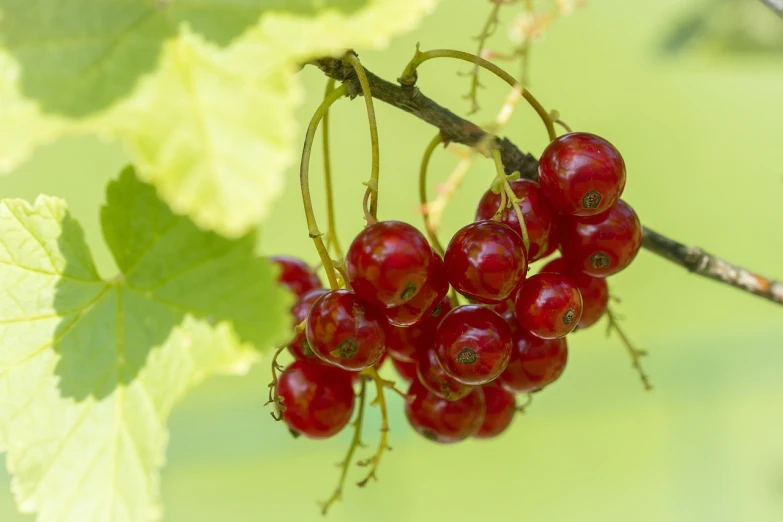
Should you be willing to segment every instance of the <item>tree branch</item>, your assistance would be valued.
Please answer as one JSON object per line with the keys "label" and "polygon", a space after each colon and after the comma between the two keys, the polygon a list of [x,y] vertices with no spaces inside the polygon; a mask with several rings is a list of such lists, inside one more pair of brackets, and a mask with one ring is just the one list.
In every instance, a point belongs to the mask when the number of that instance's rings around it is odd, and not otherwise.
{"label": "tree branch", "polygon": [[[735,287],[783,306],[783,283],[769,279],[707,253],[700,248],[681,244],[645,227],[642,247],[697,274]],[[473,147],[488,155],[488,150],[483,145],[490,135],[474,123],[455,114],[424,95],[416,86],[402,86],[391,83],[365,69],[373,97],[409,113],[439,129],[444,143],[454,142]],[[523,152],[507,138],[501,138],[500,142],[502,160],[507,174],[518,171],[523,178],[537,180],[537,159],[530,154]],[[361,86],[352,67],[335,58],[326,58],[312,62],[328,76],[348,86],[348,93],[351,98],[361,95]],[[783,10],[783,0],[762,0],[773,6],[777,3]]]}

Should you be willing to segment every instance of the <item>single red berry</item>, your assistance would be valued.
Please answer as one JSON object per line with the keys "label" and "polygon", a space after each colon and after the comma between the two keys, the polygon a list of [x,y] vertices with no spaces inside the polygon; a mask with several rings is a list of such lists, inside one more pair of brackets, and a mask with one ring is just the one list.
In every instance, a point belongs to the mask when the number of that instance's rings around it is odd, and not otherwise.
{"label": "single red berry", "polygon": [[412,382],[413,380],[417,379],[417,362],[409,362],[401,361],[392,357],[390,357],[392,365],[393,365],[397,374],[403,379],[408,382]]}
{"label": "single red berry", "polygon": [[472,390],[473,386],[461,383],[455,380],[444,371],[439,364],[434,350],[430,349],[420,356],[417,367],[417,375],[420,382],[432,393],[441,398],[448,400],[457,400],[462,398],[469,394]]}
{"label": "single red berry", "polygon": [[488,384],[481,387],[484,394],[486,411],[484,421],[478,432],[473,436],[476,438],[489,438],[496,437],[508,428],[516,412],[516,400],[514,394],[501,387],[495,382]]}
{"label": "single red berry", "polygon": [[580,330],[589,327],[598,321],[606,311],[608,303],[608,286],[606,279],[592,277],[580,272],[572,270],[567,264],[564,258],[560,257],[549,262],[542,268],[540,272],[553,272],[565,275],[576,285],[580,292],[583,302],[583,311],[576,330]]}
{"label": "single red berry", "polygon": [[283,400],[282,418],[291,429],[314,439],[322,439],[334,435],[343,429],[350,420],[354,406],[355,396],[350,373],[335,367],[315,364],[304,361],[293,361],[280,376],[278,383],[278,394]]}
{"label": "single red berry", "polygon": [[421,289],[413,298],[401,305],[386,309],[385,313],[390,323],[396,326],[410,326],[426,320],[447,294],[449,286],[444,267],[443,259],[433,250],[427,279]]}
{"label": "single red berry", "polygon": [[628,204],[621,200],[610,209],[601,215],[582,218],[565,218],[560,223],[560,249],[568,264],[572,267],[594,277],[605,277],[618,273],[629,265],[636,256],[641,246],[642,238],[642,229],[638,216]]}
{"label": "single red berry", "polygon": [[549,238],[550,238],[546,251],[540,255],[539,259],[543,259],[546,258],[552,254],[558,249],[559,245],[559,225],[560,219],[554,219]]}
{"label": "single red berry", "polygon": [[415,431],[431,441],[442,443],[451,443],[458,442],[474,435],[482,425],[485,414],[485,405],[484,396],[481,388],[474,388],[467,396],[455,401],[448,401],[429,392],[421,383],[417,380],[412,382],[407,395],[412,399],[406,402],[405,411],[408,421]]}
{"label": "single red berry", "polygon": [[358,234],[349,247],[345,261],[345,268],[353,289],[365,301],[377,304],[382,307],[392,307],[401,305],[416,296],[426,282],[432,257],[432,250],[423,234],[409,224],[397,221],[382,221],[367,226]]}
{"label": "single red berry", "polygon": [[624,160],[616,148],[603,138],[585,132],[573,132],[559,137],[552,141],[543,152],[539,161],[538,171],[541,190],[551,206],[558,212],[565,215],[588,216],[598,214],[607,210],[618,201],[625,187],[626,177]]}
{"label": "single red berry", "polygon": [[510,357],[512,340],[511,331],[504,319],[493,311],[483,305],[463,305],[455,308],[442,319],[436,331],[434,347],[438,362],[445,372],[456,380],[465,384],[474,385],[484,384],[493,380],[503,371]]}
{"label": "single red berry", "polygon": [[387,343],[386,348],[390,356],[395,359],[406,362],[418,362],[419,355],[430,349],[434,343],[436,329],[441,320],[452,308],[449,298],[445,296],[424,321],[408,327],[398,327],[390,324],[387,330]]}
{"label": "single red berry", "polygon": [[[555,212],[551,209],[535,181],[520,179],[510,182],[510,186],[520,201],[519,206],[525,223],[529,238],[528,261],[532,262],[541,258],[550,247],[550,233],[556,216]],[[476,220],[489,220],[496,214],[501,202],[501,196],[488,190],[480,201],[476,213]],[[501,222],[514,229],[521,237],[522,233],[515,209],[506,207],[501,213]],[[553,249],[558,245],[554,242]]]}
{"label": "single red berry", "polygon": [[526,330],[539,337],[549,339],[563,337],[576,328],[581,317],[583,306],[582,298],[578,288],[568,277],[558,273],[540,273],[526,280],[518,291],[515,302],[515,312],[520,325]]}
{"label": "single red berry", "polygon": [[510,362],[504,372],[498,377],[497,382],[508,391],[514,393],[525,393],[538,390],[552,383],[560,377],[566,365],[568,354],[566,338],[552,339],[542,339],[521,330],[514,334],[514,345]]}
{"label": "single red berry", "polygon": [[313,305],[308,315],[306,323],[306,337],[312,351],[321,359],[348,371],[360,371],[376,364],[381,358],[384,352],[387,325],[385,317],[377,310],[361,301],[355,293],[345,290],[333,290],[319,297]]}
{"label": "single red berry", "polygon": [[521,237],[508,226],[496,221],[478,221],[467,225],[455,233],[447,247],[444,259],[448,281],[458,292],[475,301],[485,303],[498,303],[509,298],[527,275],[527,255]]}
{"label": "single red berry", "polygon": [[277,264],[280,267],[281,271],[278,277],[278,282],[300,297],[309,291],[323,286],[319,278],[308,264],[297,258],[289,256],[272,256],[267,259]]}
{"label": "single red berry", "polygon": [[[298,360],[305,360],[316,363],[327,364],[314,354],[307,341],[305,330],[303,329],[295,334],[293,339],[287,346],[294,358]],[[314,302],[322,295],[329,291],[320,287],[309,291],[302,296],[297,303],[293,306],[291,311],[294,319],[294,327],[305,321]]]}

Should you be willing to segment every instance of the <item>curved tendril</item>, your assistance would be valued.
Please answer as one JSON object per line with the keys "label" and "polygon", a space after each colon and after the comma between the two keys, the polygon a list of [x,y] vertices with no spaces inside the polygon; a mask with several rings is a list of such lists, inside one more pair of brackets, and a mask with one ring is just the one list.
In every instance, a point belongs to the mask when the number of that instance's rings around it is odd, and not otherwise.
{"label": "curved tendril", "polygon": [[305,214],[309,235],[314,242],[332,289],[337,289],[339,286],[335,274],[334,266],[323,241],[321,232],[319,231],[313,210],[309,184],[309,163],[315,134],[321,120],[328,109],[335,101],[347,94],[348,90],[347,85],[342,85],[329,93],[315,111],[307,128],[300,167],[300,182]]}
{"label": "curved tendril", "polygon": [[431,244],[442,257],[445,251],[437,236],[436,232],[432,226],[430,220],[430,215],[427,196],[427,173],[430,160],[435,148],[442,143],[442,138],[439,132],[431,141],[425,150],[420,169],[419,184],[419,191],[421,210],[424,221],[426,234]]}
{"label": "curved tendril", "polygon": [[[329,111],[328,107],[323,116],[322,123],[322,140],[323,150],[324,172],[325,190],[327,210],[327,239],[326,244],[327,252],[331,246],[338,260],[342,259],[344,255],[337,235],[333,191],[331,165],[329,139]],[[331,77],[327,83],[324,96],[325,99],[335,88],[336,81]]]}

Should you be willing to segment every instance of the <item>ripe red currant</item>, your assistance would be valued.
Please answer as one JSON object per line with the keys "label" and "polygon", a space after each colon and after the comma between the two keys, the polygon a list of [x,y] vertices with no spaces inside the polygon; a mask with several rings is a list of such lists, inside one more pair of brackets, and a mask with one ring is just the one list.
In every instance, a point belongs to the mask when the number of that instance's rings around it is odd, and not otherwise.
{"label": "ripe red currant", "polygon": [[552,208],[564,215],[589,216],[598,214],[607,210],[618,200],[624,190],[626,179],[625,165],[622,157],[615,147],[604,139],[589,133],[574,132],[559,137],[552,141],[542,153],[538,167],[540,187]]}
{"label": "ripe red currant", "polygon": [[412,299],[421,289],[426,282],[432,257],[432,250],[423,234],[409,224],[397,221],[382,221],[367,226],[358,234],[349,247],[345,261],[346,271],[354,292],[367,302],[377,304],[383,308],[398,306]]}
{"label": "ripe red currant", "polygon": [[621,200],[610,209],[601,215],[582,218],[567,218],[560,221],[560,249],[569,266],[594,277],[606,277],[617,273],[627,267],[636,256],[641,246],[642,238],[642,228],[637,215],[628,204]]}
{"label": "ripe red currant", "polygon": [[[550,246],[550,233],[556,216],[541,192],[538,183],[524,178],[510,182],[513,191],[520,200],[519,206],[525,223],[529,238],[528,261],[532,262],[543,257]],[[489,220],[495,215],[501,202],[501,196],[488,190],[480,201],[476,213],[476,220]],[[522,236],[516,211],[512,207],[503,209],[501,216],[501,221]],[[555,249],[557,245],[555,241],[551,248]]]}
{"label": "ripe red currant", "polygon": [[297,258],[288,256],[272,256],[267,259],[277,264],[282,269],[278,278],[278,282],[300,297],[310,290],[317,288],[321,288],[322,284],[319,278],[305,262]]}
{"label": "ripe red currant", "polygon": [[403,379],[408,382],[412,382],[413,380],[417,379],[417,363],[413,362],[409,362],[401,361],[392,357],[390,357],[392,365],[393,365],[397,374]]}
{"label": "ripe red currant", "polygon": [[345,290],[333,290],[319,297],[313,305],[308,315],[306,323],[306,337],[312,351],[321,359],[346,370],[357,371],[365,369],[376,364],[383,356],[388,325],[384,316],[377,310],[361,301],[355,293]]}
{"label": "ripe red currant", "polygon": [[417,367],[417,375],[419,380],[430,392],[439,397],[448,400],[457,400],[463,398],[472,391],[473,387],[459,382],[452,378],[440,367],[434,350],[430,349],[420,356]]}
{"label": "ripe red currant", "polygon": [[539,337],[549,339],[563,337],[575,329],[581,317],[583,305],[581,294],[575,284],[564,275],[556,273],[540,273],[526,280],[517,293],[515,304],[515,312],[520,325],[526,330]]}
{"label": "ripe red currant", "polygon": [[410,386],[408,395],[412,399],[407,401],[405,407],[406,416],[410,424],[419,434],[432,441],[442,443],[452,443],[461,441],[475,434],[482,425],[485,414],[485,405],[484,396],[481,388],[474,388],[467,396],[455,401],[447,401],[429,392],[421,383],[416,380]]}
{"label": "ripe red currant", "polygon": [[452,309],[449,297],[444,297],[441,301],[424,321],[408,327],[398,327],[390,324],[387,330],[387,343],[386,348],[392,358],[406,362],[418,362],[419,355],[433,347],[435,335],[435,331],[442,318]]}
{"label": "ripe red currant", "polygon": [[[327,364],[314,354],[307,341],[305,329],[295,334],[294,339],[288,343],[288,349],[296,360],[307,360],[313,362]],[[320,287],[309,291],[302,296],[292,309],[292,314],[294,318],[294,327],[297,326],[306,319],[313,304],[320,296],[329,291]]]}
{"label": "ripe red currant", "polygon": [[278,394],[283,400],[284,410],[281,415],[285,423],[293,430],[314,439],[322,439],[334,435],[343,429],[349,422],[354,408],[355,395],[351,380],[351,374],[338,368],[301,361],[295,361],[287,367],[280,377],[278,383]]}
{"label": "ripe red currant", "polygon": [[540,272],[556,272],[567,276],[578,288],[582,297],[583,303],[583,309],[582,314],[576,329],[579,330],[589,327],[598,321],[603,315],[607,308],[609,294],[606,279],[592,277],[580,272],[572,270],[567,264],[564,258],[560,257],[549,262],[542,268]]}
{"label": "ripe red currant", "polygon": [[451,310],[441,321],[436,331],[435,340],[435,352],[439,363],[445,372],[456,380],[465,384],[478,385],[490,382],[502,372],[509,360],[512,340],[511,331],[505,320],[495,312],[482,305],[463,305]]}
{"label": "ripe red currant", "polygon": [[426,320],[447,294],[449,286],[444,267],[443,261],[439,255],[433,251],[427,279],[421,289],[413,298],[401,305],[386,309],[385,313],[390,323],[397,326],[409,326]]}
{"label": "ripe red currant", "polygon": [[516,411],[516,400],[514,394],[502,388],[495,382],[488,384],[481,387],[484,394],[486,411],[484,421],[478,432],[473,436],[476,438],[491,438],[497,436],[507,429],[511,422]]}
{"label": "ripe red currant", "polygon": [[522,393],[531,392],[542,388],[550,384],[560,377],[566,365],[568,353],[566,339],[542,339],[520,330],[514,334],[514,345],[510,362],[502,374],[498,377],[497,382],[504,388],[513,393]]}
{"label": "ripe red currant", "polygon": [[467,225],[455,233],[447,247],[444,259],[448,281],[458,292],[475,301],[485,303],[497,303],[508,299],[524,279],[527,272],[527,256],[521,237],[508,226],[496,221],[478,221]]}

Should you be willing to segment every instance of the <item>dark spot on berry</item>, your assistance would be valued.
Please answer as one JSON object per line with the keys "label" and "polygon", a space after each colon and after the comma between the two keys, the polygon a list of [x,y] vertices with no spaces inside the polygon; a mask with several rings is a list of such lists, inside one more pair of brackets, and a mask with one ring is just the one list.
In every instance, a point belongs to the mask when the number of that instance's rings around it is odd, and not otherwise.
{"label": "dark spot on berry", "polygon": [[307,339],[303,339],[300,344],[300,347],[302,352],[304,356],[310,358],[315,356],[315,354],[312,350]]}
{"label": "dark spot on berry", "polygon": [[401,299],[406,300],[406,301],[410,299],[415,296],[418,289],[414,283],[408,283],[405,288],[401,294]]}
{"label": "dark spot on berry", "polygon": [[588,209],[593,209],[597,208],[600,204],[602,200],[602,195],[598,192],[594,190],[591,190],[585,194],[582,199],[582,204],[583,208]]}
{"label": "dark spot on berry", "polygon": [[431,316],[434,317],[438,317],[442,312],[442,305],[440,304],[439,303],[431,313]]}
{"label": "dark spot on berry", "polygon": [[568,309],[563,316],[562,320],[564,325],[570,325],[575,320],[576,314],[575,312],[575,308],[571,307],[573,308]]}
{"label": "dark spot on berry", "polygon": [[295,439],[299,438],[301,434],[298,432],[290,428],[289,427],[289,432],[291,436]]}
{"label": "dark spot on berry", "polygon": [[421,431],[421,435],[425,437],[427,439],[431,441],[437,442],[438,440],[437,434],[431,430],[427,429],[425,429]]}
{"label": "dark spot on berry", "polygon": [[351,338],[344,341],[334,350],[329,354],[335,357],[342,359],[351,359],[357,354],[358,350],[358,344],[356,340]]}
{"label": "dark spot on berry", "polygon": [[464,348],[456,355],[456,362],[463,364],[472,364],[476,362],[478,358],[477,353],[473,350],[469,348]]}
{"label": "dark spot on berry", "polygon": [[590,261],[593,267],[597,269],[605,268],[610,265],[610,259],[608,255],[604,252],[597,252],[590,257]]}

